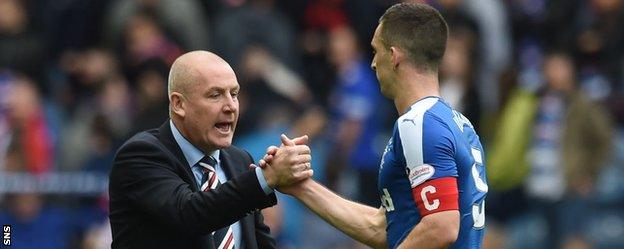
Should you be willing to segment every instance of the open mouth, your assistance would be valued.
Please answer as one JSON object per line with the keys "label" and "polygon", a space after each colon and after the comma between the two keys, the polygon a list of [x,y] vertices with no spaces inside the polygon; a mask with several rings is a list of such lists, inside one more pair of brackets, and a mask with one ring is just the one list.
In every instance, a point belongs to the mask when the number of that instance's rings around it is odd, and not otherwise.
{"label": "open mouth", "polygon": [[215,128],[220,132],[224,134],[227,134],[231,132],[232,130],[233,122],[220,122],[215,124]]}

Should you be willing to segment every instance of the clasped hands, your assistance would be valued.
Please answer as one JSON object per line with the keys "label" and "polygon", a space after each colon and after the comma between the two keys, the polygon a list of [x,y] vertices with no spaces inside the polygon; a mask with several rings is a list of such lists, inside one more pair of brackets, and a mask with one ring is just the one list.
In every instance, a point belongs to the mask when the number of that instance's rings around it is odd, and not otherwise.
{"label": "clasped hands", "polygon": [[[265,156],[259,161],[258,165],[262,170],[268,185],[272,188],[282,192],[287,192],[288,188],[308,178],[312,177],[313,173],[311,166],[311,150],[306,144],[308,141],[308,136],[306,135],[290,140],[285,134],[281,134],[281,147],[272,146],[268,147]],[[254,167],[257,165],[251,165]]]}

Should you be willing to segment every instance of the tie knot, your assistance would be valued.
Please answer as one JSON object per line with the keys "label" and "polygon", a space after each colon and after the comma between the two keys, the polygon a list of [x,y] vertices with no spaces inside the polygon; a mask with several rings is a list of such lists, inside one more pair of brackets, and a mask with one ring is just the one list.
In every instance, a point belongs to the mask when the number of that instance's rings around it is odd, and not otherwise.
{"label": "tie knot", "polygon": [[212,156],[205,156],[200,160],[198,164],[203,168],[214,172],[215,170],[214,168],[217,162],[216,161]]}

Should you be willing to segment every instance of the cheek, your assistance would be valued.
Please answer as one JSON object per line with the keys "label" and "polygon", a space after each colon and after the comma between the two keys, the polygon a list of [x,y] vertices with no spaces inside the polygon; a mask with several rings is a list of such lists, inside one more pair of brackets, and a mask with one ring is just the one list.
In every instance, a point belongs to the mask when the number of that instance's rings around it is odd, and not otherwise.
{"label": "cheek", "polygon": [[381,84],[381,81],[386,81],[387,72],[386,68],[382,67],[380,69],[379,67],[377,71],[378,81],[379,79]]}

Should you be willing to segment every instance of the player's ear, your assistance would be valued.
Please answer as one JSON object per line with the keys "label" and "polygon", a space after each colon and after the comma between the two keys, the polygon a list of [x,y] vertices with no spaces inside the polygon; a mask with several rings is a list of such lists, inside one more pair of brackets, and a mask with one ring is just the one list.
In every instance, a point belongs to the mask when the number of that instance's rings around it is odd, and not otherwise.
{"label": "player's ear", "polygon": [[177,92],[172,92],[170,96],[170,107],[172,112],[181,117],[185,116],[185,105],[184,97],[181,93]]}
{"label": "player's ear", "polygon": [[391,47],[390,48],[391,62],[393,66],[394,71],[395,70],[398,68],[399,64],[403,62],[405,59],[405,53],[400,49],[394,46],[393,46]]}

